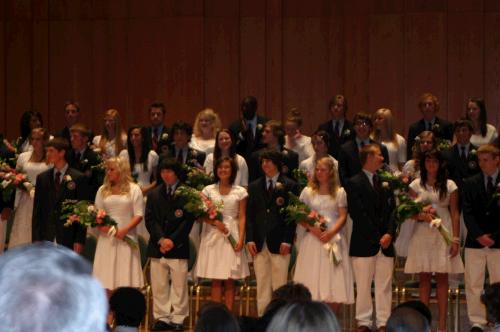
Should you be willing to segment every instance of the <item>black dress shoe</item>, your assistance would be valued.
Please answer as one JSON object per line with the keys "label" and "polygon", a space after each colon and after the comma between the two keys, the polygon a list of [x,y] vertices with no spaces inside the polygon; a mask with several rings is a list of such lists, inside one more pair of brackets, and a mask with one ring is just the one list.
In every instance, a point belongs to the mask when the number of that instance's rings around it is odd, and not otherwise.
{"label": "black dress shoe", "polygon": [[184,326],[182,324],[178,324],[171,322],[169,324],[171,328],[170,329],[170,330],[175,331],[184,331]]}
{"label": "black dress shoe", "polygon": [[483,332],[483,329],[477,326],[473,326],[470,331],[471,332]]}
{"label": "black dress shoe", "polygon": [[157,320],[151,328],[151,331],[164,331],[171,330],[172,328],[172,327],[169,323],[159,320]]}

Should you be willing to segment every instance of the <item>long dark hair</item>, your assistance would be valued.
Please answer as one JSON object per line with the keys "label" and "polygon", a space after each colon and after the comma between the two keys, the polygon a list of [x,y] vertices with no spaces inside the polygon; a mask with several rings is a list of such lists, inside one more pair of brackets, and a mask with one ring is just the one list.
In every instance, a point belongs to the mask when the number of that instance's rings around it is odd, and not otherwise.
{"label": "long dark hair", "polygon": [[214,172],[215,174],[217,160],[221,158],[222,154],[222,152],[218,144],[218,142],[219,136],[221,132],[227,133],[230,136],[231,140],[231,145],[229,151],[229,156],[233,159],[235,158],[236,152],[236,142],[230,130],[225,128],[219,130],[216,134],[215,141],[215,145],[213,155],[213,166]]}
{"label": "long dark hair", "polygon": [[422,154],[422,158],[420,160],[420,167],[421,183],[422,187],[425,187],[428,177],[428,173],[425,167],[425,161],[428,159],[434,159],[438,160],[439,164],[436,181],[434,185],[434,189],[438,191],[439,195],[439,199],[442,200],[446,197],[447,193],[447,184],[448,176],[444,159],[440,151],[436,149],[432,149]]}
{"label": "long dark hair", "polygon": [[43,121],[41,113],[36,111],[31,110],[23,113],[21,117],[20,124],[20,132],[22,140],[21,142],[24,142],[30,136],[32,128],[30,126],[31,118],[36,117],[40,122],[40,126],[43,127]]}
{"label": "long dark hair", "polygon": [[236,178],[238,170],[238,166],[234,159],[230,157],[221,157],[215,161],[214,170],[214,179],[217,184],[220,180],[219,175],[218,177],[217,171],[218,167],[224,162],[227,161],[230,163],[231,169],[230,184],[234,184],[234,182]]}
{"label": "long dark hair", "polygon": [[[129,156],[129,162],[131,171],[133,172],[134,166],[137,163],[142,163],[144,171],[147,171],[147,164],[148,155],[151,149],[150,145],[150,141],[148,138],[148,134],[147,129],[148,128],[136,125],[129,128],[127,138],[127,149]],[[137,156],[135,156],[135,150],[132,144],[131,139],[131,134],[134,129],[139,129],[142,138],[141,151],[141,155],[137,161]]]}
{"label": "long dark hair", "polygon": [[[469,103],[473,103],[477,105],[480,111],[479,118],[480,130],[482,138],[483,137],[485,137],[487,132],[487,114],[484,100],[479,98],[470,98],[467,103],[467,107]],[[470,120],[471,121],[467,108],[466,111],[466,118]]]}

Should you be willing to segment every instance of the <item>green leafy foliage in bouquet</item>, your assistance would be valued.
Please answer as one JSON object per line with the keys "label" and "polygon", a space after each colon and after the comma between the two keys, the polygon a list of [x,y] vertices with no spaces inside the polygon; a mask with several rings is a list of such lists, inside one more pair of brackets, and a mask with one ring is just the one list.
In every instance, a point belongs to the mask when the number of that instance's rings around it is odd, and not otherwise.
{"label": "green leafy foliage in bouquet", "polygon": [[292,171],[292,175],[293,177],[297,182],[301,192],[308,184],[308,182],[309,180],[306,173],[302,169],[298,168]]}
{"label": "green leafy foliage in bouquet", "polygon": [[183,164],[183,169],[186,175],[185,185],[201,191],[205,187],[209,185],[214,183],[214,179],[212,175],[207,174],[202,170],[196,167],[188,166],[190,165]]}
{"label": "green leafy foliage in bouquet", "polygon": [[312,226],[320,227],[320,229],[324,230],[326,229],[325,218],[319,214],[315,211],[311,210],[309,206],[301,201],[296,195],[291,192],[288,192],[289,198],[289,202],[287,206],[280,209],[280,211],[284,217],[286,223],[289,224],[304,222]]}

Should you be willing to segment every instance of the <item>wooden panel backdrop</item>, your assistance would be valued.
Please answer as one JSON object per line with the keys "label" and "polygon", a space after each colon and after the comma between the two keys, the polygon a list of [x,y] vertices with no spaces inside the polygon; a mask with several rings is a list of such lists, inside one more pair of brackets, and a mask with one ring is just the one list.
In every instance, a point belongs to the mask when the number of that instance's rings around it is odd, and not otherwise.
{"label": "wooden panel backdrop", "polygon": [[272,118],[282,119],[291,107],[298,107],[306,118],[304,131],[310,133],[327,118],[326,103],[336,93],[346,94],[350,104],[349,116],[358,111],[372,112],[381,106],[391,108],[400,120],[398,129],[405,133],[409,123],[418,118],[416,99],[423,91],[431,91],[440,98],[443,116],[453,120],[463,114],[465,101],[470,96],[485,97],[491,122],[498,125],[500,120],[500,4],[495,0],[238,0],[18,0],[3,0],[0,7],[0,129],[9,139],[19,135],[19,119],[23,110],[34,109],[41,112],[48,127],[55,131],[63,125],[62,106],[67,99],[80,101],[84,120],[97,132],[101,131],[103,111],[113,107],[121,111],[125,124],[147,123],[147,105],[156,100],[164,101],[168,109],[168,122],[182,120],[191,122],[197,112],[207,105],[219,112],[225,125],[238,117],[239,101],[246,95],[256,95],[260,112]]}

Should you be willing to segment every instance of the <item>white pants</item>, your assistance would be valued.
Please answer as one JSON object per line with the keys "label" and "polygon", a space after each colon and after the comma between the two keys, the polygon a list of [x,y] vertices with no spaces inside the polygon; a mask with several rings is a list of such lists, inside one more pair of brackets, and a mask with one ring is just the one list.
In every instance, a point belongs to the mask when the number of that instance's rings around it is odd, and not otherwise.
{"label": "white pants", "polygon": [[266,307],[269,303],[271,301],[272,291],[286,284],[288,277],[288,270],[290,259],[290,254],[285,256],[278,254],[273,254],[269,252],[266,244],[264,244],[263,248],[257,255],[253,257],[257,286],[257,303],[258,315],[262,316]]}
{"label": "white pants", "polygon": [[371,327],[372,323],[373,303],[372,305],[371,288],[372,280],[374,280],[375,290],[376,322],[377,327],[385,326],[391,312],[392,298],[392,280],[394,259],[383,255],[380,250],[377,255],[370,257],[351,257],[353,270],[356,284],[356,318],[358,326],[364,326]]}
{"label": "white pants", "polygon": [[489,278],[490,284],[500,282],[500,249],[493,249],[485,248],[479,249],[465,248],[465,286],[468,315],[471,325],[474,325],[483,327],[487,324],[485,306],[481,303],[480,298],[483,289],[485,278],[485,268],[487,268],[489,273]]}
{"label": "white pants", "polygon": [[184,320],[189,314],[188,291],[187,281],[188,267],[188,259],[168,259],[162,258],[158,259],[153,258],[151,261],[151,283],[153,295],[153,310],[154,318],[162,320],[168,323],[171,322],[178,324],[182,324]]}
{"label": "white pants", "polygon": [[4,252],[5,246],[6,236],[7,224],[7,220],[2,220],[4,219],[0,218],[0,254]]}

